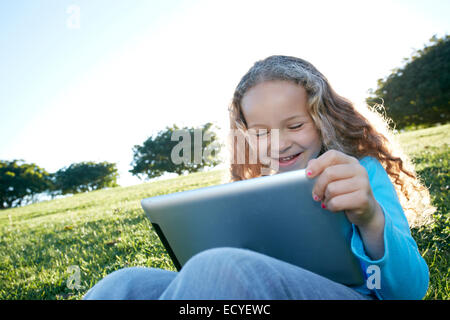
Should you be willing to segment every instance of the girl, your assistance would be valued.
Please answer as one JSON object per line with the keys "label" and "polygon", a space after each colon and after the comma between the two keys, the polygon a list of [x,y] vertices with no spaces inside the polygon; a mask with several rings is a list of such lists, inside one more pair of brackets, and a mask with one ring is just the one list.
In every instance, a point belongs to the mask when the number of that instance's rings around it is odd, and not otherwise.
{"label": "girl", "polygon": [[[269,169],[274,173],[305,168],[309,178],[317,178],[311,196],[322,203],[322,209],[334,212],[343,211],[353,226],[351,248],[367,277],[367,283],[358,287],[348,287],[293,265],[246,249],[220,248],[207,250],[192,257],[179,273],[153,268],[128,268],[117,271],[104,278],[85,295],[86,299],[422,299],[426,293],[429,279],[428,268],[411,235],[407,218],[412,225],[428,223],[432,212],[427,191],[419,182],[407,158],[394,153],[395,146],[387,129],[387,124],[376,112],[367,110],[365,116],[348,101],[335,93],[324,76],[311,64],[299,58],[284,56],[271,56],[256,63],[242,78],[236,89],[229,109],[233,139],[231,143],[233,155],[245,154],[245,163],[237,163],[233,157],[230,169],[232,182],[262,176],[263,171]],[[250,148],[259,148],[252,143],[264,141],[270,146],[269,137],[272,130],[277,130],[279,137],[277,156],[271,159],[271,165],[263,164],[260,158],[254,165],[248,161]],[[245,144],[234,144],[236,131],[245,137]],[[249,139],[253,133],[257,139]]]}

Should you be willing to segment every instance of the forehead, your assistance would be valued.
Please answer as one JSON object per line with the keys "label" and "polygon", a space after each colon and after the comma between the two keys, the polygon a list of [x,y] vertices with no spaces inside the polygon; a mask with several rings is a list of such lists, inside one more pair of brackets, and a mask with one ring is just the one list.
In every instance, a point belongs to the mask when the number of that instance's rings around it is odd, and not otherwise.
{"label": "forehead", "polygon": [[300,85],[287,81],[267,81],[259,84],[249,90],[244,96],[241,103],[243,114],[247,123],[248,127],[259,125],[275,127],[279,125],[287,119],[295,117],[300,118],[305,117],[309,117],[307,109],[307,94],[305,89]]}

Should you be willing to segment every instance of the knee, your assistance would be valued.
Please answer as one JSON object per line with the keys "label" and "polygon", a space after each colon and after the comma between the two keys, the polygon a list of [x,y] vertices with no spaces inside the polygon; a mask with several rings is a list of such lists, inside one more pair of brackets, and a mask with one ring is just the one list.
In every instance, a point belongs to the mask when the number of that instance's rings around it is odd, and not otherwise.
{"label": "knee", "polygon": [[123,268],[115,271],[109,274],[98,283],[103,282],[105,285],[117,287],[124,286],[136,282],[152,269],[143,267],[126,267],[128,268]]}
{"label": "knee", "polygon": [[109,274],[92,287],[85,295],[83,299],[105,300],[128,299],[137,292],[139,292],[141,287],[147,285],[147,283],[152,281],[157,283],[161,282],[168,283],[172,280],[176,273],[169,271],[155,268],[137,267],[128,267],[113,272]]}
{"label": "knee", "polygon": [[132,278],[136,276],[136,272],[139,272],[140,268],[136,267],[130,267],[117,270],[107,275],[98,282],[92,287],[88,291],[82,299],[92,299],[96,300],[111,299],[120,299],[129,283]]}
{"label": "knee", "polygon": [[236,248],[230,247],[219,247],[205,250],[191,257],[185,265],[192,264],[200,264],[208,262],[230,262],[230,261],[234,263],[245,258],[245,257],[249,256],[250,251],[245,249]]}
{"label": "knee", "polygon": [[180,272],[180,281],[178,285],[192,288],[192,292],[201,299],[267,299],[275,286],[271,284],[279,279],[272,280],[274,270],[271,270],[270,264],[266,262],[267,256],[261,254],[247,249],[224,247],[205,250],[195,255],[184,265]]}
{"label": "knee", "polygon": [[246,271],[244,270],[251,270],[258,265],[261,265],[261,258],[260,254],[247,249],[228,247],[220,247],[205,250],[197,254],[190,258],[183,268],[187,270],[196,270],[211,273],[211,272],[218,273],[231,273],[239,271],[241,273]]}

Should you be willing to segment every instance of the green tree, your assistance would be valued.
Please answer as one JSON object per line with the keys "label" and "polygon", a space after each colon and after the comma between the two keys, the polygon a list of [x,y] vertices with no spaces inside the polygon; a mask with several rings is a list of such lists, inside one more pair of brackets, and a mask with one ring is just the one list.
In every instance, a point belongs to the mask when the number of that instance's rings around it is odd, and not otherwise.
{"label": "green tree", "polygon": [[450,119],[450,37],[447,35],[441,39],[434,36],[430,39],[430,44],[425,46],[422,50],[418,50],[408,59],[404,59],[405,65],[401,68],[394,69],[392,73],[386,79],[378,79],[377,90],[368,92],[372,95],[365,100],[370,105],[383,103],[387,114],[394,122],[398,129],[404,128],[410,126],[428,126],[437,123],[447,123]]}
{"label": "green tree", "polygon": [[52,186],[52,184],[49,173],[42,168],[33,163],[29,164],[24,162],[24,160],[14,160],[10,161],[0,160],[0,209],[12,207],[18,205],[22,205],[33,200],[34,195],[50,190]]}
{"label": "green tree", "polygon": [[180,128],[175,125],[166,128],[153,137],[149,137],[142,145],[134,145],[133,150],[134,156],[131,164],[133,168],[128,171],[140,178],[144,177],[149,179],[163,175],[165,173],[175,173],[179,174],[190,173],[200,171],[206,167],[213,167],[220,163],[218,155],[222,146],[219,142],[212,123],[206,123],[201,128],[186,127]]}
{"label": "green tree", "polygon": [[68,167],[64,167],[52,175],[54,186],[53,192],[56,194],[73,194],[97,190],[108,187],[114,187],[118,186],[117,182],[118,174],[115,163],[101,162],[102,163],[88,162],[73,163]]}

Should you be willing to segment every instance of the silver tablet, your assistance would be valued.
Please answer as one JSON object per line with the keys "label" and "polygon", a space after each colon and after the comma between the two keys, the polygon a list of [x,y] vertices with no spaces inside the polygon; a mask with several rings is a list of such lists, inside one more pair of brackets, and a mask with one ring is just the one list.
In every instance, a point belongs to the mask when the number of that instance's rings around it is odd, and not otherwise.
{"label": "silver tablet", "polygon": [[147,198],[141,201],[141,205],[178,271],[194,255],[207,249],[219,247],[232,247],[249,249],[301,267],[345,285],[361,285],[364,281],[362,270],[358,260],[353,254],[350,247],[352,227],[343,212],[335,213],[322,209],[319,202],[312,200],[312,189],[315,181],[307,178],[303,169],[273,175]]}

